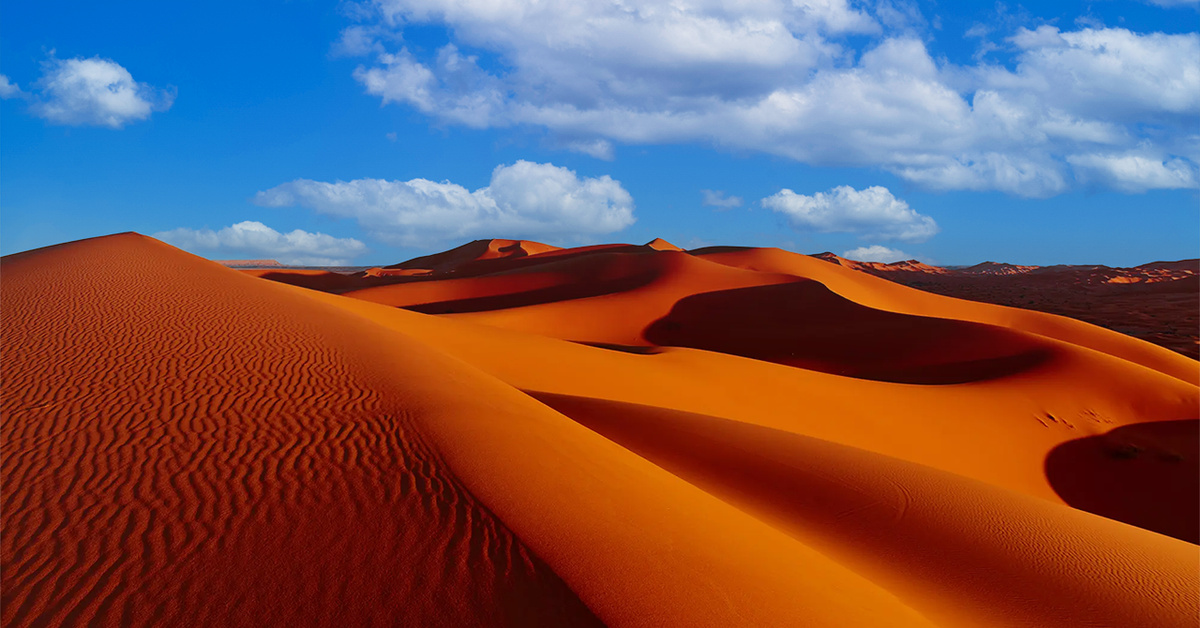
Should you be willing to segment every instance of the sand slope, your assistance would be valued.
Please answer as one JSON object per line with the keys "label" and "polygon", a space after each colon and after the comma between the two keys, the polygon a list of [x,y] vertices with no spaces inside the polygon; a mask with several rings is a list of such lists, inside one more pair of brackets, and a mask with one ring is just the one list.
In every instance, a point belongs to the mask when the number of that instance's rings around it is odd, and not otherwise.
{"label": "sand slope", "polygon": [[942,268],[911,260],[887,264],[846,260],[830,252],[813,256],[823,260],[928,291],[954,297],[1031,309],[1074,318],[1115,330],[1173,350],[1193,359],[1200,357],[1200,301],[1195,298],[1200,289],[1200,259],[1150,263],[1130,268],[1118,268],[1096,265],[1019,266],[987,262],[968,268]]}
{"label": "sand slope", "polygon": [[1102,351],[1132,362],[1144,365],[1195,384],[1200,384],[1200,370],[1196,362],[1172,351],[1076,320],[1032,311],[940,296],[899,285],[807,256],[798,255],[777,249],[750,249],[740,251],[702,255],[704,259],[718,263],[770,272],[791,274],[819,279],[831,290],[861,304],[902,313],[953,318],[1012,327]]}
{"label": "sand slope", "polygon": [[416,427],[408,392],[371,367],[382,352],[368,323],[142,237],[128,233],[5,258],[3,269],[3,456],[3,625],[474,625],[595,625],[595,618],[558,578],[460,485]]}
{"label": "sand slope", "polygon": [[221,267],[133,233],[7,256],[0,270],[3,471],[0,618],[5,625],[144,625],[1083,626],[1190,626],[1200,610],[1196,363],[1158,347],[1073,320],[930,295],[818,260],[771,250],[680,251],[665,242],[561,250],[522,241],[480,241],[396,268],[423,271],[363,290],[318,273],[271,282]]}
{"label": "sand slope", "polygon": [[[1062,502],[1044,468],[1047,455],[1061,444],[1107,432],[1119,426],[1153,420],[1195,420],[1198,399],[1196,387],[1155,371],[1077,346],[1046,340],[1052,358],[1024,372],[960,385],[912,385],[835,375],[714,352],[665,347],[591,346],[470,323],[458,316],[432,317],[384,306],[313,293],[313,297],[331,300],[393,329],[404,330],[434,346],[482,368],[522,390],[607,399],[710,415],[801,433],[932,466],[1042,498]],[[1176,464],[1159,455],[1195,448],[1186,441],[1161,447],[1146,455],[1167,474],[1185,477],[1196,458],[1186,456]],[[1193,506],[1197,501],[1189,492],[1161,496],[1158,483],[1149,483],[1141,491]],[[1085,477],[1078,481],[1097,494],[1109,492],[1106,481]],[[1120,471],[1126,460],[1106,454],[1097,464]],[[1117,439],[1112,442],[1113,452],[1127,444]]]}

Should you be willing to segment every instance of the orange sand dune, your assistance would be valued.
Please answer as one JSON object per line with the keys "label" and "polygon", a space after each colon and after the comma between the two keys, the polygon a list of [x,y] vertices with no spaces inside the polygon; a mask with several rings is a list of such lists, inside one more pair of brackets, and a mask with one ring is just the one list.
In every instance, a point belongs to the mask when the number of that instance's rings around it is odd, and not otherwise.
{"label": "orange sand dune", "polygon": [[477,240],[448,251],[413,259],[386,268],[391,269],[426,269],[436,272],[446,272],[451,271],[465,264],[482,260],[490,260],[522,257],[559,250],[559,247],[523,240],[490,239],[492,240]]}
{"label": "orange sand dune", "polygon": [[[942,268],[913,261],[886,264],[846,260],[830,253],[823,253],[814,257],[923,290],[954,297],[1025,308],[1078,319],[1142,339],[1195,359],[1200,358],[1200,301],[1195,298],[1200,289],[1200,259],[1150,263],[1130,268],[1117,268],[1095,265],[1060,265],[1044,267],[986,263],[967,268]],[[1158,297],[1148,298],[1149,292],[1158,293]]]}
{"label": "orange sand dune", "polygon": [[739,251],[703,255],[704,259],[723,264],[766,272],[791,274],[819,280],[832,290],[863,305],[907,314],[946,317],[1019,328],[1025,331],[1069,342],[1100,351],[1155,369],[1195,384],[1200,384],[1200,371],[1196,362],[1166,349],[1072,319],[1025,310],[945,297],[909,288],[824,262],[815,258],[790,253],[777,249],[750,249]]}
{"label": "orange sand dune", "polygon": [[486,311],[539,303],[550,303],[591,296],[625,292],[652,281],[665,271],[647,263],[643,256],[599,252],[588,256],[552,256],[524,263],[520,267],[460,278],[456,276],[440,280],[399,283],[349,292],[346,296],[429,313],[442,313]]}
{"label": "orange sand dune", "polygon": [[[559,262],[544,262],[535,267],[520,269],[517,273],[556,272],[571,284],[593,285],[589,275],[644,275],[645,281],[618,291],[571,299],[524,301],[519,299],[493,304],[486,310],[474,309],[457,317],[465,320],[577,341],[632,345],[654,344],[643,335],[647,327],[667,314],[680,299],[700,293],[798,281],[797,277],[781,274],[766,274],[710,263],[682,252],[662,251],[639,247],[631,251],[600,252],[585,256],[565,257]],[[489,280],[503,285],[513,281],[507,275]]]}
{"label": "orange sand dune", "polygon": [[1193,626],[1200,609],[1200,531],[1197,363],[1167,350],[1070,319],[930,295],[815,259],[769,250],[679,251],[665,242],[563,249],[522,241],[481,241],[397,267],[430,272],[346,283],[319,273],[255,276],[222,267],[134,233],[9,255],[0,266],[1,453],[0,622],[7,625],[838,626]]}
{"label": "orange sand dune", "polygon": [[[461,316],[432,317],[371,303],[314,293],[312,297],[326,300],[397,330],[403,330],[526,391],[601,398],[717,416],[808,435],[928,465],[1057,502],[1063,502],[1043,469],[1045,458],[1056,447],[1082,437],[1102,434],[1117,426],[1157,420],[1195,420],[1200,398],[1196,387],[1163,374],[1100,353],[1048,340],[1052,359],[1021,373],[967,384],[917,386],[841,376],[706,351],[615,345],[590,346],[465,322]],[[1185,504],[1197,504],[1197,496],[1184,492],[1157,494],[1160,484],[1150,484],[1144,491]],[[1167,474],[1187,474],[1187,465],[1166,464]],[[1094,493],[1109,490],[1099,481],[1087,484]],[[1104,463],[1115,466],[1125,461],[1106,457]]]}
{"label": "orange sand dune", "polygon": [[1181,625],[1192,619],[1184,610],[1195,607],[1197,591],[1169,586],[1146,592],[1148,605],[1129,605],[1128,587],[1134,583],[1123,578],[1063,578],[1063,573],[1131,571],[1154,574],[1162,579],[1186,581],[1195,574],[1194,553],[1186,543],[925,467],[804,436],[717,418],[649,407],[556,395],[540,395],[545,403],[696,485],[760,517],[886,586],[913,607],[938,623],[999,625]]}
{"label": "orange sand dune", "polygon": [[355,276],[320,270],[308,269],[240,269],[242,273],[251,276],[327,292],[343,292],[361,287],[363,281]]}
{"label": "orange sand dune", "polygon": [[595,618],[562,581],[456,480],[417,425],[409,389],[392,383],[392,374],[371,366],[388,355],[371,324],[141,236],[125,234],[10,256],[3,261],[3,524],[3,625],[335,625],[426,624],[596,624]]}
{"label": "orange sand dune", "polygon": [[661,238],[655,238],[655,239],[645,244],[644,246],[660,251],[682,251],[681,248]]}

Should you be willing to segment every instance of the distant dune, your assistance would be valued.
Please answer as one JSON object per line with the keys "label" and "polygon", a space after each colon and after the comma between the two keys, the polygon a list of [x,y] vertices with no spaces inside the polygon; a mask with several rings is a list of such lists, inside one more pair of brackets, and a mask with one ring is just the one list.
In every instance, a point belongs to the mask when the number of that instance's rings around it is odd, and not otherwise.
{"label": "distant dune", "polygon": [[[6,256],[0,263],[1,472],[0,621],[5,626],[85,625],[338,626],[1113,626],[1150,628],[1196,626],[1200,597],[1200,363],[1166,348],[1073,318],[934,294],[967,274],[995,281],[1034,277],[1048,290],[1064,277],[1155,299],[1199,294],[1188,277],[1120,283],[1110,279],[1196,274],[1188,261],[1126,269],[1054,270],[1002,265],[946,270],[913,262],[891,268],[769,249],[717,247],[687,252],[665,241],[566,249],[520,240],[483,240],[397,265],[344,274],[311,269],[234,270],[129,232]],[[910,288],[916,277],[949,283]]]}
{"label": "distant dune", "polygon": [[1061,265],[1045,267],[986,262],[970,267],[950,269],[927,265],[913,260],[888,264],[846,260],[829,252],[815,256],[830,262],[938,294],[1041,311],[1079,319],[1133,336],[1176,351],[1193,359],[1200,357],[1200,259],[1149,263],[1130,268]]}
{"label": "distant dune", "polygon": [[220,264],[229,268],[246,269],[264,268],[283,267],[283,264],[275,260],[269,259],[260,259],[256,260],[215,260]]}

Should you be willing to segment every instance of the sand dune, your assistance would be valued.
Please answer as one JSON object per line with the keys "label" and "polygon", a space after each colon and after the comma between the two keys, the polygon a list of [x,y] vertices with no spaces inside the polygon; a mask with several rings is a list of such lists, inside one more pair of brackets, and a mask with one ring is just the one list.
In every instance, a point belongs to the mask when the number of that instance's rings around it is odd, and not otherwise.
{"label": "sand dune", "polygon": [[[1095,265],[1021,266],[988,262],[971,267],[951,269],[932,266],[912,260],[887,264],[846,260],[830,253],[814,256],[836,264],[944,295],[1036,310],[1076,318],[1130,335],[1176,351],[1193,359],[1200,357],[1200,301],[1195,298],[1200,289],[1200,260],[1195,259],[1170,262],[1154,262],[1130,268],[1116,268]],[[1155,298],[1146,297],[1148,293],[1158,294]]]}
{"label": "sand dune", "polygon": [[861,304],[902,313],[954,318],[1011,327],[1104,352],[1138,364],[1144,365],[1195,384],[1200,383],[1200,370],[1196,366],[1196,362],[1173,352],[1119,333],[1104,330],[1077,320],[1026,310],[946,297],[912,289],[822,262],[814,258],[792,254],[778,249],[755,249],[730,253],[705,255],[704,259],[740,267],[749,267],[768,272],[782,272],[817,278],[832,290]]}
{"label": "sand dune", "polygon": [[[1197,387],[1155,371],[1066,343],[1047,341],[1055,358],[1028,372],[962,385],[915,386],[839,376],[713,352],[667,347],[591,346],[470,323],[458,317],[432,317],[394,308],[314,293],[393,329],[404,330],[435,347],[483,369],[522,390],[601,398],[718,416],[809,435],[937,467],[1042,498],[1061,501],[1043,470],[1044,459],[1054,447],[1081,437],[1101,434],[1117,426],[1159,418],[1184,421],[1196,417]],[[1196,503],[1186,492],[1175,499]],[[1170,467],[1172,473],[1186,473],[1186,469]],[[1097,481],[1094,491],[1107,490]]]}
{"label": "sand dune", "polygon": [[409,391],[370,366],[388,353],[403,352],[404,338],[391,333],[386,351],[371,324],[137,235],[127,234],[13,256],[4,260],[4,452],[3,621],[4,625],[107,624],[174,625],[359,625],[595,624],[595,618],[562,581],[459,483],[417,429]]}
{"label": "sand dune", "polygon": [[[1185,543],[939,471],[796,434],[695,414],[577,397],[539,395],[540,400],[694,484],[758,516],[886,586],[932,620],[949,625],[1182,625],[1191,619],[1186,610],[1195,606],[1195,592],[1182,587],[1164,586],[1135,601],[1127,594],[1144,574],[1163,582],[1185,582],[1195,573],[1194,555]],[[1116,573],[1108,578],[1063,578],[1063,573]]]}
{"label": "sand dune", "polygon": [[465,265],[484,260],[515,259],[560,250],[556,247],[535,242],[519,240],[490,239],[492,240],[477,240],[448,251],[427,256],[415,258],[386,268],[391,269],[422,269],[442,273],[454,271]]}
{"label": "sand dune", "polygon": [[645,244],[644,246],[660,251],[682,251],[681,248],[661,238],[655,238],[655,239]]}
{"label": "sand dune", "polygon": [[485,240],[385,269],[375,275],[224,268],[134,233],[9,255],[0,266],[3,509],[0,513],[0,620],[4,625],[853,626],[1194,626],[1200,607],[1200,454],[1197,450],[1200,364],[1161,347],[1067,318],[928,294],[822,260],[765,248],[682,251],[666,242],[562,249],[525,241]]}

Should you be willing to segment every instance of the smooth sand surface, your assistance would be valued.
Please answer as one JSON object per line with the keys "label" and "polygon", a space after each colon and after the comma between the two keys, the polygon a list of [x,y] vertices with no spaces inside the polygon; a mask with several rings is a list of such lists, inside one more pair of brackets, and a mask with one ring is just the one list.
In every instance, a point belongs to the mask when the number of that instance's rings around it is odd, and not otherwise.
{"label": "smooth sand surface", "polygon": [[1200,577],[1197,428],[1200,364],[1160,347],[1071,319],[928,294],[816,259],[768,249],[680,250],[666,242],[561,249],[526,241],[486,240],[395,266],[385,284],[352,283],[316,272],[260,277],[222,267],[137,234],[121,234],[7,256],[0,267],[3,510],[0,514],[0,622],[8,625],[819,626],[1196,626]]}

